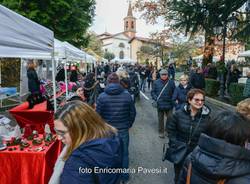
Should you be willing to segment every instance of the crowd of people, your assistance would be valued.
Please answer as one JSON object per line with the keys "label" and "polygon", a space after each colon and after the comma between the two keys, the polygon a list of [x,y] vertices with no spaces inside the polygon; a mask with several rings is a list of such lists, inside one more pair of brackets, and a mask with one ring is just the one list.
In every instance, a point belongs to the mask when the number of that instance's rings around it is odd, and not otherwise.
{"label": "crowd of people", "polygon": [[[211,118],[211,110],[205,103],[205,78],[218,78],[214,76],[219,71],[211,64],[204,68],[191,66],[189,75],[183,74],[179,79],[179,84],[175,80],[175,67],[172,63],[165,69],[157,70],[154,66],[124,65],[124,66],[101,64],[92,72],[85,74],[76,71],[71,73],[68,79],[77,83],[72,88],[66,102],[55,113],[54,127],[58,137],[65,145],[56,163],[53,174],[50,180],[50,184],[65,183],[87,183],[124,184],[129,182],[130,176],[126,169],[129,169],[129,130],[133,125],[136,115],[135,103],[141,92],[150,91],[157,111],[159,138],[168,137],[168,146],[163,158],[173,163],[175,175],[174,182],[179,184],[190,183],[194,184],[199,183],[205,184],[214,183],[237,183],[245,184],[250,183],[250,109],[250,98],[239,103],[235,112],[224,111]],[[39,84],[32,61],[26,74],[33,79],[32,83]],[[232,82],[239,75],[232,64]],[[32,93],[38,91],[37,87],[29,89]],[[245,94],[249,94],[249,86],[244,89]],[[57,81],[63,81],[64,77],[57,76]],[[108,169],[113,169],[111,174]],[[250,79],[248,75],[248,84]]]}

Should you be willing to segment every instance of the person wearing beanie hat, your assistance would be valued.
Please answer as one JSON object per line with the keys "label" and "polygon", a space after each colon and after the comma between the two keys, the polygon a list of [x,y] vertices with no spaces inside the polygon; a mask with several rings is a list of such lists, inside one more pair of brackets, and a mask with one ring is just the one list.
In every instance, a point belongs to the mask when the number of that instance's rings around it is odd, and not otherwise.
{"label": "person wearing beanie hat", "polygon": [[160,72],[160,75],[168,75],[168,71],[165,69],[161,69],[163,70],[160,70],[159,74]]}
{"label": "person wearing beanie hat", "polygon": [[[136,114],[135,104],[129,92],[123,88],[120,84],[119,77],[116,73],[111,73],[107,79],[108,84],[105,88],[103,93],[101,93],[97,99],[97,103],[96,110],[103,119],[109,124],[117,129],[119,137],[122,139],[123,145],[123,159],[122,164],[124,169],[129,169],[128,145],[129,147],[129,128],[131,128],[134,122]],[[129,173],[122,173],[121,179],[124,183],[129,180]]]}
{"label": "person wearing beanie hat", "polygon": [[108,84],[113,83],[120,83],[119,77],[116,73],[112,73],[108,76],[107,80]]}

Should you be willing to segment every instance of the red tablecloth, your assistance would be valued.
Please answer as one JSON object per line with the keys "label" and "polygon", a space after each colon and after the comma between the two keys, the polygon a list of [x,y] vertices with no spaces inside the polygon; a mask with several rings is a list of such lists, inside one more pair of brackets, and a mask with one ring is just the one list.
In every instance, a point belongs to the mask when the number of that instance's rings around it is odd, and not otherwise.
{"label": "red tablecloth", "polygon": [[38,130],[39,133],[43,133],[44,129],[44,127],[46,123],[50,125],[52,131],[54,131],[53,128],[53,116],[54,112],[52,111],[48,111],[47,108],[47,103],[45,100],[44,102],[36,105],[31,109],[28,109],[29,105],[28,102],[25,102],[9,110],[9,111],[14,117],[18,123],[21,128],[26,126],[24,125],[28,124],[31,125],[32,129]]}
{"label": "red tablecloth", "polygon": [[12,151],[7,150],[3,151],[0,151],[0,184],[47,184],[52,174],[54,165],[58,156],[59,156],[61,149],[61,142],[55,140],[50,146],[46,147],[44,151],[37,152],[31,151],[27,151],[25,150],[20,152],[19,147],[16,146],[18,150]]}

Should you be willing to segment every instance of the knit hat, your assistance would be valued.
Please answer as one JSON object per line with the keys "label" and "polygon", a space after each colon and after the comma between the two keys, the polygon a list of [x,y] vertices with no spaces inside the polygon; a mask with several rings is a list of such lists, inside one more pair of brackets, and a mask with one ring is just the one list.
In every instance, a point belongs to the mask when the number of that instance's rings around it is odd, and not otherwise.
{"label": "knit hat", "polygon": [[163,69],[160,71],[160,75],[167,75],[168,73],[169,72],[165,69]]}
{"label": "knit hat", "polygon": [[109,83],[120,83],[120,81],[118,75],[116,73],[112,73],[108,76],[107,81]]}

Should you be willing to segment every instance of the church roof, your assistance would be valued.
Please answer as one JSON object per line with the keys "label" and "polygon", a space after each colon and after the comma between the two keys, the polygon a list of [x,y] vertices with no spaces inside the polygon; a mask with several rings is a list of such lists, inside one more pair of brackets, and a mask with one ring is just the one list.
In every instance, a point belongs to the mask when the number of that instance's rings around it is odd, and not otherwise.
{"label": "church roof", "polygon": [[107,32],[105,32],[99,35],[98,36],[98,37],[103,36],[112,36],[112,34]]}
{"label": "church roof", "polygon": [[[126,32],[119,32],[121,33],[111,34],[107,35],[107,37],[100,39],[102,40],[112,38],[118,35],[123,34],[125,36],[129,39],[131,38],[124,33]],[[104,33],[100,35],[97,36],[99,37],[104,35]]]}
{"label": "church roof", "polygon": [[129,42],[130,43],[134,40],[136,40],[134,39],[144,42],[148,42],[153,43],[155,42],[151,39],[143,37],[138,37],[136,36],[132,38]]}
{"label": "church roof", "polygon": [[[142,37],[138,37],[136,36],[132,38],[129,42],[130,43],[132,43],[133,40],[138,40],[144,42],[153,44],[157,44],[157,42],[149,38]],[[171,44],[169,43],[165,43],[165,47],[170,47]]]}

